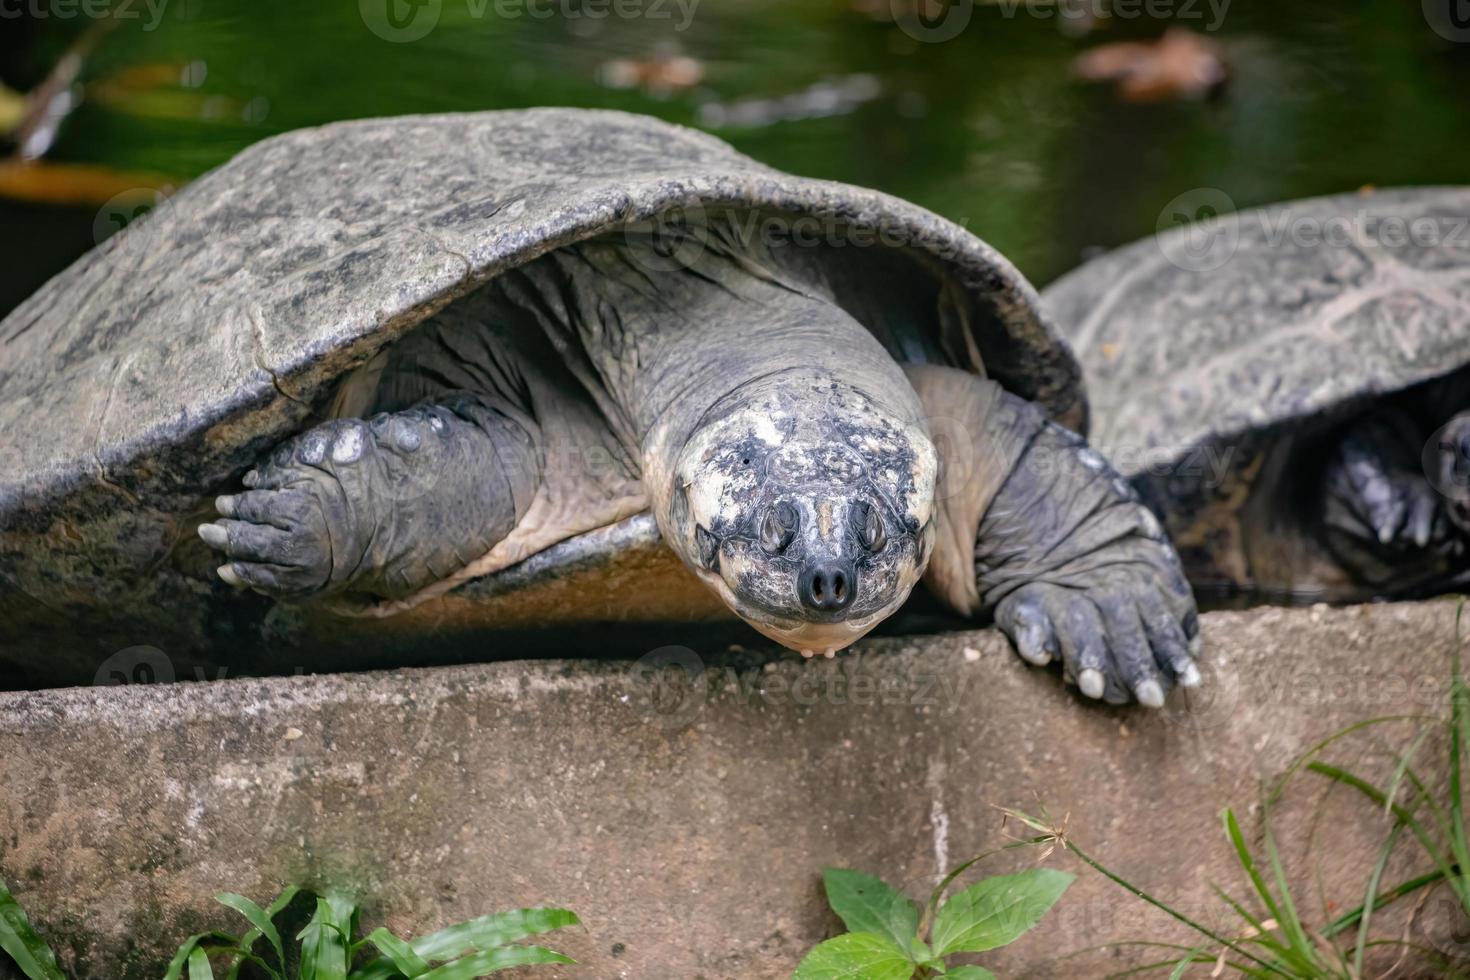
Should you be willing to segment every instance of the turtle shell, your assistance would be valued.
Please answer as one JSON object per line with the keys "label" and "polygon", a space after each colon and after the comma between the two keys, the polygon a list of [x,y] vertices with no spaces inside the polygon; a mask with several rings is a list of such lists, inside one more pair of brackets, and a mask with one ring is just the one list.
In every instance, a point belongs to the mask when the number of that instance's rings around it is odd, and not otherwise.
{"label": "turtle shell", "polygon": [[[1239,566],[1240,530],[1236,512],[1251,502],[1253,485],[1266,473],[1284,493],[1290,488],[1290,463],[1279,450],[1288,438],[1310,443],[1310,435],[1384,397],[1470,365],[1470,189],[1445,187],[1373,191],[1312,199],[1237,212],[1171,230],[1093,259],[1043,290],[1043,303],[1067,336],[1083,366],[1094,415],[1093,442],[1125,472],[1166,519],[1187,564],[1238,584],[1249,575]],[[1222,205],[1220,192],[1200,191],[1181,199],[1185,205]]]}
{"label": "turtle shell", "polygon": [[[823,239],[822,260],[861,267],[868,289],[865,321],[899,359],[947,363],[988,374],[1076,428],[1086,424],[1079,368],[1040,313],[1035,291],[1002,256],[965,230],[921,208],[875,191],[791,176],[756,163],[713,137],[645,117],[606,111],[535,109],[353,121],[288,133],[255,145],[159,204],[152,213],[84,256],[0,323],[0,640],[80,620],[134,624],[93,649],[132,639],[143,628],[162,630],[183,653],[222,635],[237,645],[260,636],[262,611],[186,565],[195,524],[214,494],[231,487],[260,454],[301,427],[338,379],[433,313],[504,271],[561,246],[674,212],[688,216],[719,209],[810,220]],[[491,623],[514,583],[554,579],[508,568],[500,582],[462,585],[467,619]],[[540,556],[542,566],[628,550],[647,535],[632,527]]]}

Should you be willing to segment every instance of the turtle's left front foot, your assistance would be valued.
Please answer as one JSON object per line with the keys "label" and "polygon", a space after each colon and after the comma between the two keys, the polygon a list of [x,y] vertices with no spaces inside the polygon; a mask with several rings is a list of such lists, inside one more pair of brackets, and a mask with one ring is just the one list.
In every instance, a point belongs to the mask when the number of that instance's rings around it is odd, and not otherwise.
{"label": "turtle's left front foot", "polygon": [[1134,700],[1149,707],[1161,707],[1171,686],[1195,687],[1202,680],[1194,659],[1199,647],[1196,605],[1177,556],[1157,521],[1105,459],[1076,435],[1048,422],[1037,431],[986,512],[976,540],[976,574],[982,600],[1025,660],[1038,665],[1061,659],[1066,676],[1088,696],[1119,704]]}

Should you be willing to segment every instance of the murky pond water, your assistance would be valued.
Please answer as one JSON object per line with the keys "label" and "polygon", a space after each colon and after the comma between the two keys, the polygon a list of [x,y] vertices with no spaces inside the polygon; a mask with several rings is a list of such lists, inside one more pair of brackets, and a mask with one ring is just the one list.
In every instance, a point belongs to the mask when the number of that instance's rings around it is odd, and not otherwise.
{"label": "murky pond water", "polygon": [[[954,3],[947,21],[917,19],[908,0],[340,0],[304,3],[297,0],[129,0],[117,29],[99,43],[82,71],[86,100],[67,122],[50,157],[183,182],[271,133],[337,119],[386,114],[558,104],[628,109],[711,130],[762,161],[794,172],[875,186],[925,205],[975,230],[1043,284],[1098,246],[1112,246],[1155,230],[1172,200],[1193,188],[1219,188],[1238,206],[1373,185],[1470,180],[1470,31],[1434,30],[1420,3],[1407,0],[1271,3],[1219,0],[1150,0],[1149,7],[1216,42],[1231,74],[1215,96],[1137,103],[1073,76],[1078,53],[1117,41],[1159,35],[1162,23],[1137,16],[1143,0],[1112,0],[1114,15],[1092,24],[1078,13],[1108,6],[1104,0],[1066,0],[1063,12],[1038,0]],[[98,203],[66,207],[0,201],[0,312],[93,243]],[[4,81],[16,90],[35,85],[89,24],[67,0],[25,0],[26,17],[0,21]]]}

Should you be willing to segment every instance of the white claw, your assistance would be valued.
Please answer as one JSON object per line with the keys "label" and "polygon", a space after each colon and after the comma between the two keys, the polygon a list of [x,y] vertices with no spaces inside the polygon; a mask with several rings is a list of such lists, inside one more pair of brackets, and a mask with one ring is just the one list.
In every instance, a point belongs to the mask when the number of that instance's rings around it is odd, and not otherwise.
{"label": "white claw", "polygon": [[217,569],[217,573],[222,580],[233,587],[239,588],[243,588],[246,584],[237,574],[231,565],[222,565]]}
{"label": "white claw", "polygon": [[1191,688],[1198,687],[1202,682],[1202,676],[1196,664],[1189,663],[1181,673],[1178,680],[1180,686],[1186,688]]}
{"label": "white claw", "polygon": [[1202,639],[1199,635],[1188,641],[1187,649],[1192,658],[1197,658],[1201,652],[1202,648]]}
{"label": "white claw", "polygon": [[1082,671],[1078,679],[1078,686],[1082,693],[1090,698],[1096,699],[1101,698],[1104,692],[1105,684],[1103,675],[1100,670],[1088,668]]}
{"label": "white claw", "polygon": [[215,507],[217,512],[222,516],[229,518],[234,517],[236,513],[236,505],[234,496],[223,495],[215,498]]}
{"label": "white claw", "polygon": [[198,534],[205,543],[216,549],[224,549],[228,542],[228,534],[225,528],[217,524],[211,523],[205,523],[198,526]]}
{"label": "white claw", "polygon": [[1149,708],[1161,708],[1164,703],[1164,696],[1161,686],[1157,681],[1151,679],[1140,683],[1135,689],[1135,696],[1139,703]]}
{"label": "white claw", "polygon": [[1051,662],[1053,656],[1044,648],[1045,638],[1045,632],[1041,626],[1036,624],[1027,624],[1018,631],[1016,638],[1017,649],[1021,656],[1028,662],[1038,666],[1045,666]]}

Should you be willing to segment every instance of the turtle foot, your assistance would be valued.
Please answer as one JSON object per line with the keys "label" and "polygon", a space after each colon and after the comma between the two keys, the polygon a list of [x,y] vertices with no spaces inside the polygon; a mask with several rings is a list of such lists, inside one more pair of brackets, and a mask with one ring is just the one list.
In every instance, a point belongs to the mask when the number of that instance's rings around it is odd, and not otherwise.
{"label": "turtle foot", "polygon": [[1085,696],[1118,704],[1134,701],[1151,708],[1161,708],[1172,686],[1193,687],[1202,681],[1195,659],[1200,649],[1195,601],[1178,558],[1159,523],[1107,461],[1077,436],[1049,423],[1036,432],[982,519],[975,550],[977,583],[985,605],[993,610],[995,622],[1012,640],[1021,657],[1035,666],[1060,661],[1064,674]]}
{"label": "turtle foot", "polygon": [[222,519],[199,527],[200,537],[228,560],[217,571],[223,582],[286,600],[349,591],[396,600],[449,576],[483,554],[510,531],[529,502],[539,476],[534,438],[506,417],[466,397],[451,406],[426,405],[365,420],[340,419],[327,422],[278,447],[267,460],[244,476],[245,492],[219,497],[215,505]]}
{"label": "turtle foot", "polygon": [[198,527],[199,537],[228,560],[216,570],[221,580],[237,588],[246,588],[282,599],[299,599],[329,591],[333,575],[335,550],[350,551],[354,537],[351,516],[355,510],[337,469],[359,463],[372,438],[367,425],[359,420],[338,420],[318,427],[278,448],[270,457],[244,476],[245,492],[217,497],[214,505],[221,519]]}
{"label": "turtle foot", "polygon": [[1419,440],[1411,423],[1397,413],[1385,413],[1358,422],[1345,436],[1328,468],[1325,480],[1326,496],[1324,518],[1327,525],[1357,539],[1377,553],[1422,550],[1447,534],[1443,501],[1421,469],[1417,456]]}

